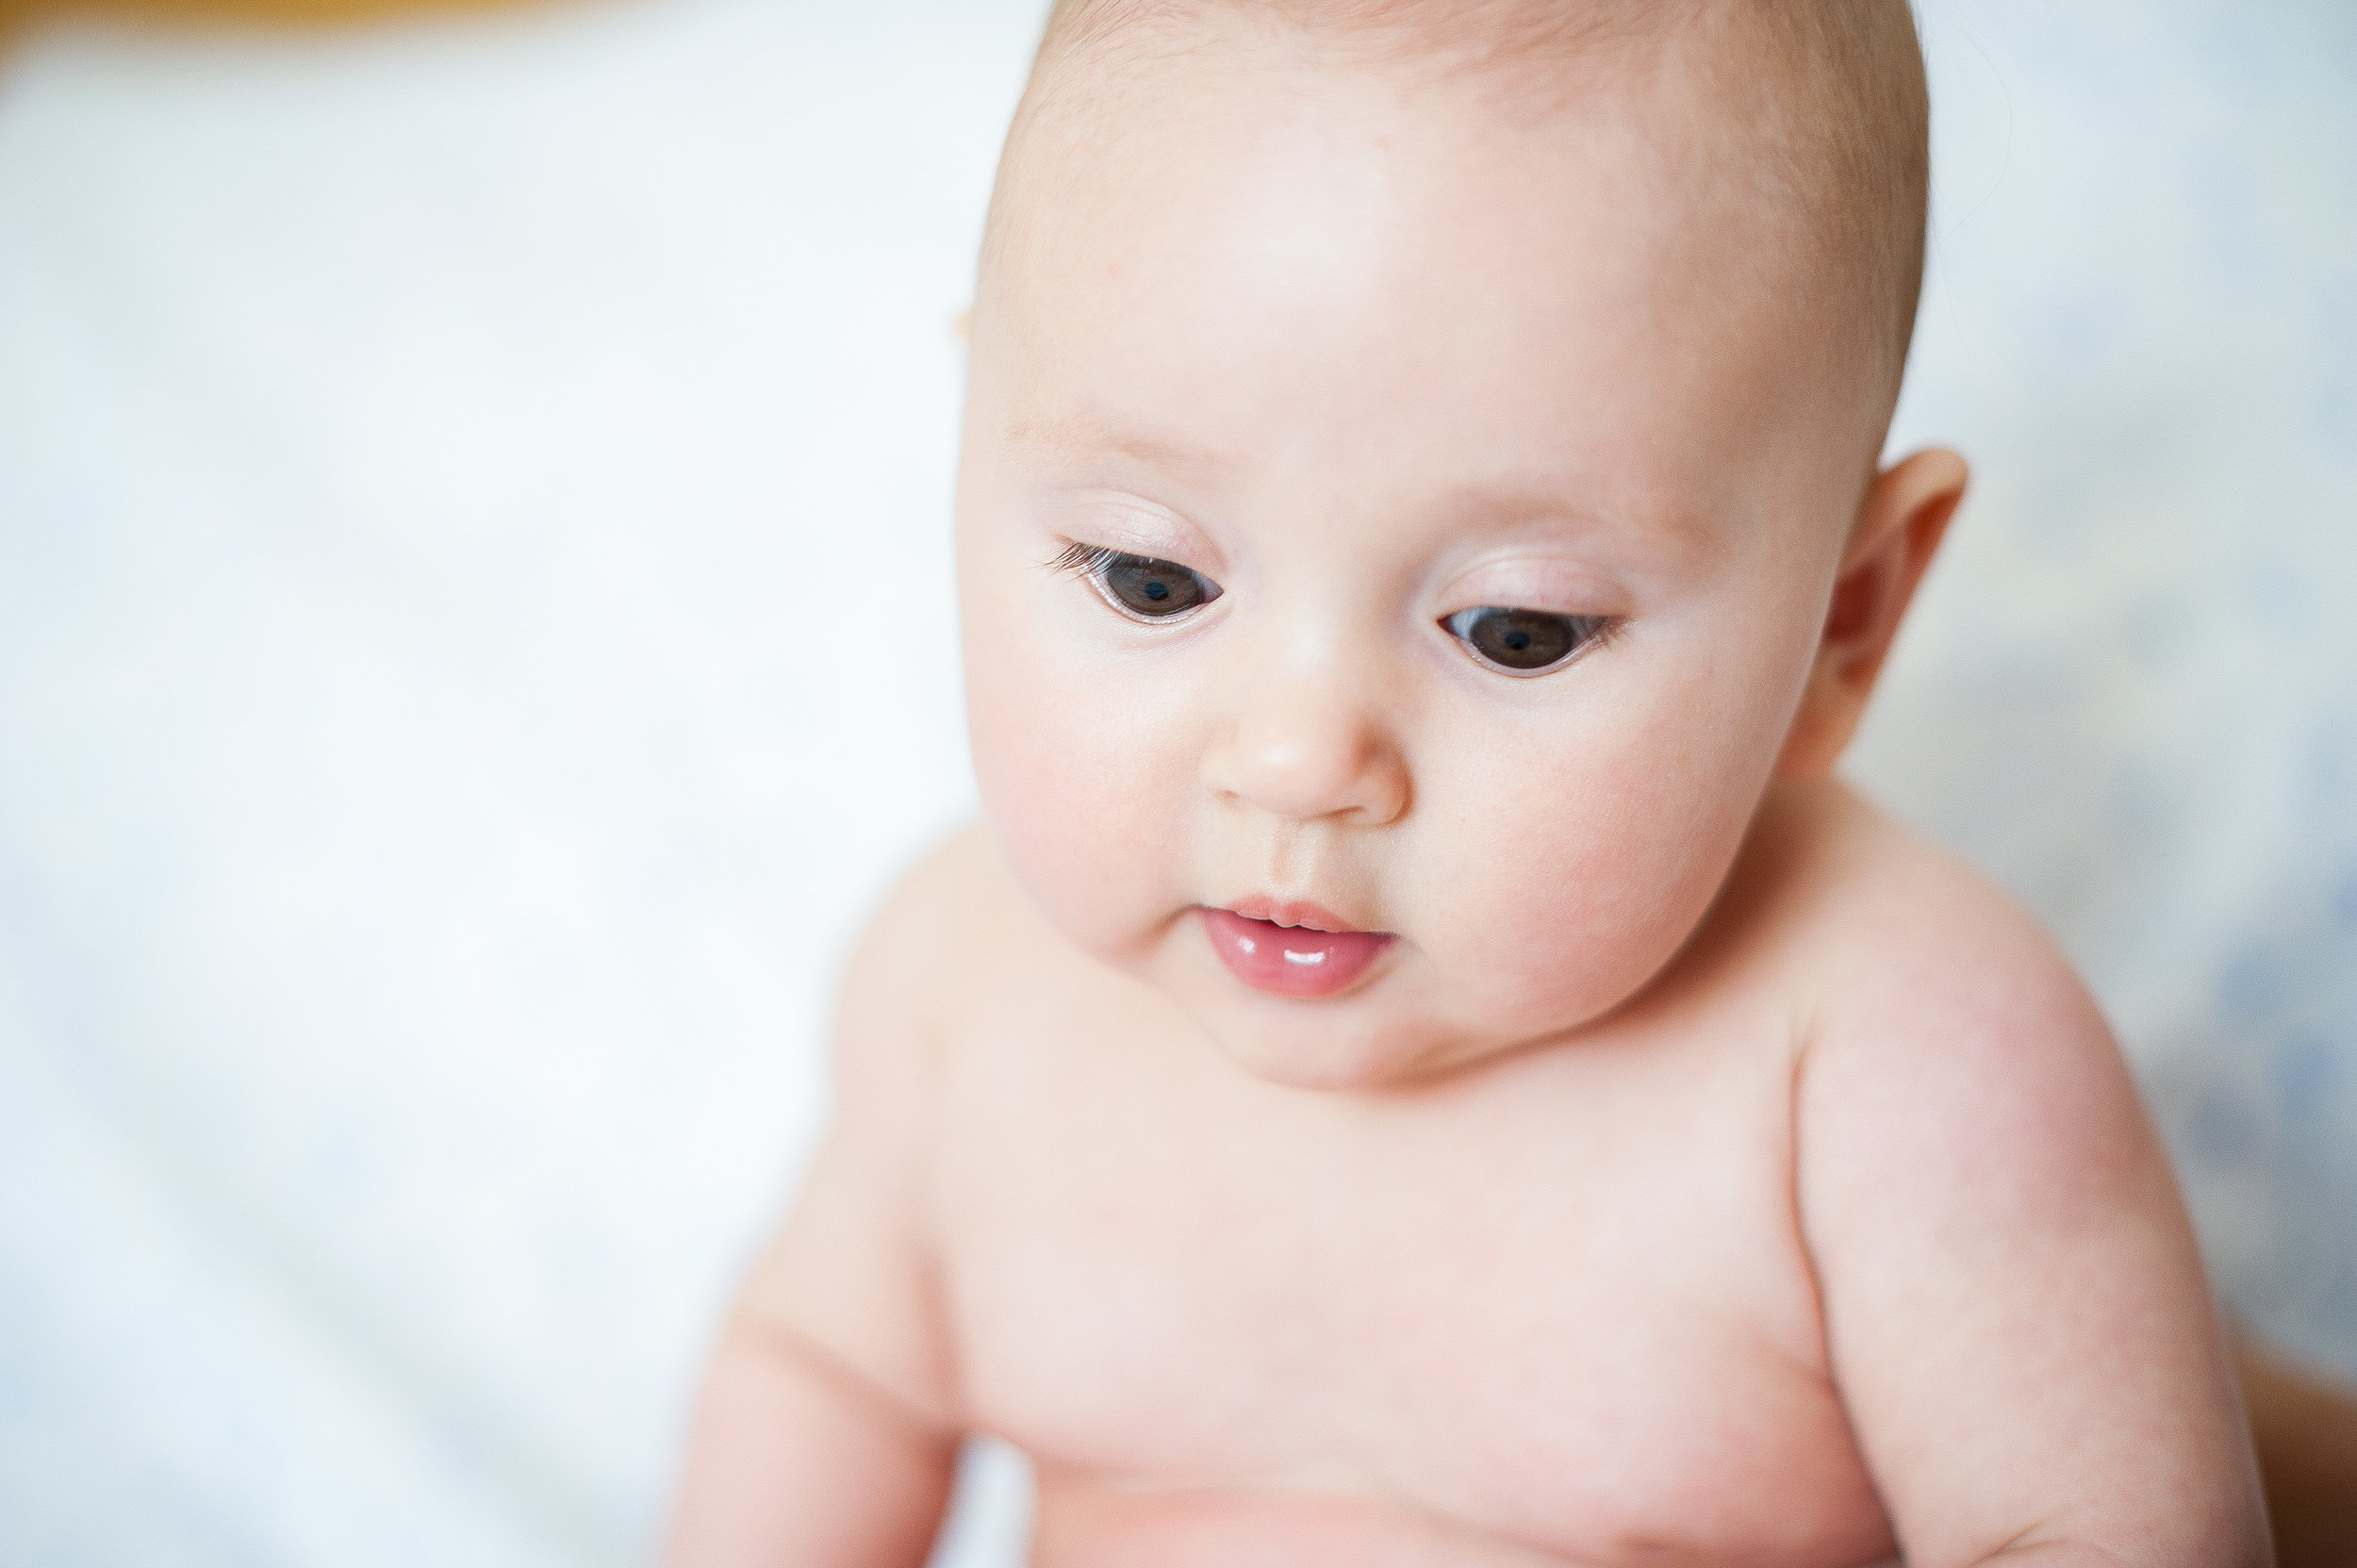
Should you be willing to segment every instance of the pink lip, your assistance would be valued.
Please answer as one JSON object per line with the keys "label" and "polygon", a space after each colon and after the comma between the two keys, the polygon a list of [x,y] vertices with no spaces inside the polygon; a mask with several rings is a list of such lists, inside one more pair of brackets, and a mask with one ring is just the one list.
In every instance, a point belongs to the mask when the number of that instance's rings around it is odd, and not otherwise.
{"label": "pink lip", "polygon": [[1268,922],[1286,927],[1305,928],[1327,933],[1351,933],[1355,928],[1321,906],[1308,901],[1280,901],[1262,896],[1253,896],[1232,905],[1231,913],[1256,922]]}
{"label": "pink lip", "polygon": [[1211,947],[1236,978],[1259,991],[1304,999],[1331,997],[1352,986],[1394,939],[1391,933],[1343,929],[1343,922],[1313,904],[1277,904],[1262,898],[1242,901],[1235,910],[1203,908],[1203,920]]}

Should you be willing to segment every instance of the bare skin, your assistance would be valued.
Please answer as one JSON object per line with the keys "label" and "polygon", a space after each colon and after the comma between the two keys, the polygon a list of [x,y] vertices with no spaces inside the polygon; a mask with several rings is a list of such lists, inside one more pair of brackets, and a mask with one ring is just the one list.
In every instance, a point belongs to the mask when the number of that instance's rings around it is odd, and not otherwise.
{"label": "bare skin", "polygon": [[[2264,1516],[2226,1351],[2168,1171],[2102,1020],[2052,946],[2003,899],[1828,777],[1965,484],[1952,453],[1875,467],[1889,388],[1826,359],[1843,311],[1725,154],[1730,115],[1674,50],[1608,92],[1544,115],[1310,57],[1265,31],[1157,56],[1121,85],[1121,137],[1045,134],[1010,153],[1003,250],[978,300],[959,518],[969,701],[988,823],[920,867],[877,921],[846,983],[833,1128],[716,1354],[673,1530],[675,1565],[920,1563],[966,1432],[1006,1436],[1038,1465],[1036,1568],[1622,1565],[2264,1564]],[[1278,994],[1216,956],[1217,913],[1312,906],[1322,930],[1389,933],[1365,970],[1327,996]],[[1466,629],[1507,608],[1571,652],[1528,668]]]}
{"label": "bare skin", "polygon": [[[734,1378],[746,1407],[707,1409],[701,1451],[766,1452],[751,1495],[800,1495],[765,1555],[710,1538],[680,1561],[918,1562],[964,1431],[997,1432],[1033,1455],[1041,1482],[1034,1564],[1865,1564],[1895,1557],[1904,1521],[1911,1563],[2074,1560],[2064,1541],[2118,1538],[2178,1552],[2117,1560],[2256,1561],[2233,1401],[2169,1178],[2100,1022],[2043,938],[1970,872],[1916,842],[1837,784],[1779,786],[1707,932],[1643,998],[1582,1038],[1377,1093],[1340,1096],[1271,1084],[1229,1064],[1156,991],[1082,957],[1043,922],[984,836],[969,834],[923,867],[883,916],[855,969],[845,1021],[838,1122],[787,1228],[750,1282],[715,1384]],[[1992,1124],[2036,1124],[2007,1136],[1999,1213],[1986,1213]],[[757,1380],[791,1389],[795,1420],[751,1397]],[[2002,997],[1947,979],[2003,973]]]}

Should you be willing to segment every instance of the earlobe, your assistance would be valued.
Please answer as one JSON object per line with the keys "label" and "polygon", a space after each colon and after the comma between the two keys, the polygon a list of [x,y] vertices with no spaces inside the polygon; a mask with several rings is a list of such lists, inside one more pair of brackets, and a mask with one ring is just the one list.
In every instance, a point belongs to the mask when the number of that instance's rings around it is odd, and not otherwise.
{"label": "earlobe", "polygon": [[1906,609],[1966,490],[1970,472],[1964,460],[1951,450],[1932,449],[1915,454],[1879,473],[1866,494],[1830,598],[1817,657],[1776,769],[1781,777],[1815,777],[1829,772],[1850,741]]}

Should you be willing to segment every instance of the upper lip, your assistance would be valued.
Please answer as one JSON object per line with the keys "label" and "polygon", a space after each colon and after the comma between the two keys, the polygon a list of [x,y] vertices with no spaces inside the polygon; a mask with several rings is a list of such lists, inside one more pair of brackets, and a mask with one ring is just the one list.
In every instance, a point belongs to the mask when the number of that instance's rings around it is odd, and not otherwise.
{"label": "upper lip", "polygon": [[1315,903],[1304,900],[1282,900],[1257,895],[1229,906],[1232,913],[1243,917],[1269,921],[1280,926],[1303,928],[1332,933],[1357,933],[1361,930]]}

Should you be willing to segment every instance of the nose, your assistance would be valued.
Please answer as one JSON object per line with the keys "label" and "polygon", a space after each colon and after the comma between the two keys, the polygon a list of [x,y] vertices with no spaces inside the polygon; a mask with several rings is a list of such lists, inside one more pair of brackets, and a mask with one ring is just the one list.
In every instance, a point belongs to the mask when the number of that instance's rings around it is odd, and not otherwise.
{"label": "nose", "polygon": [[1203,780],[1211,793],[1291,820],[1332,819],[1354,826],[1381,827],[1404,816],[1411,796],[1410,771],[1384,715],[1369,696],[1305,670],[1246,677],[1255,686],[1204,756]]}

